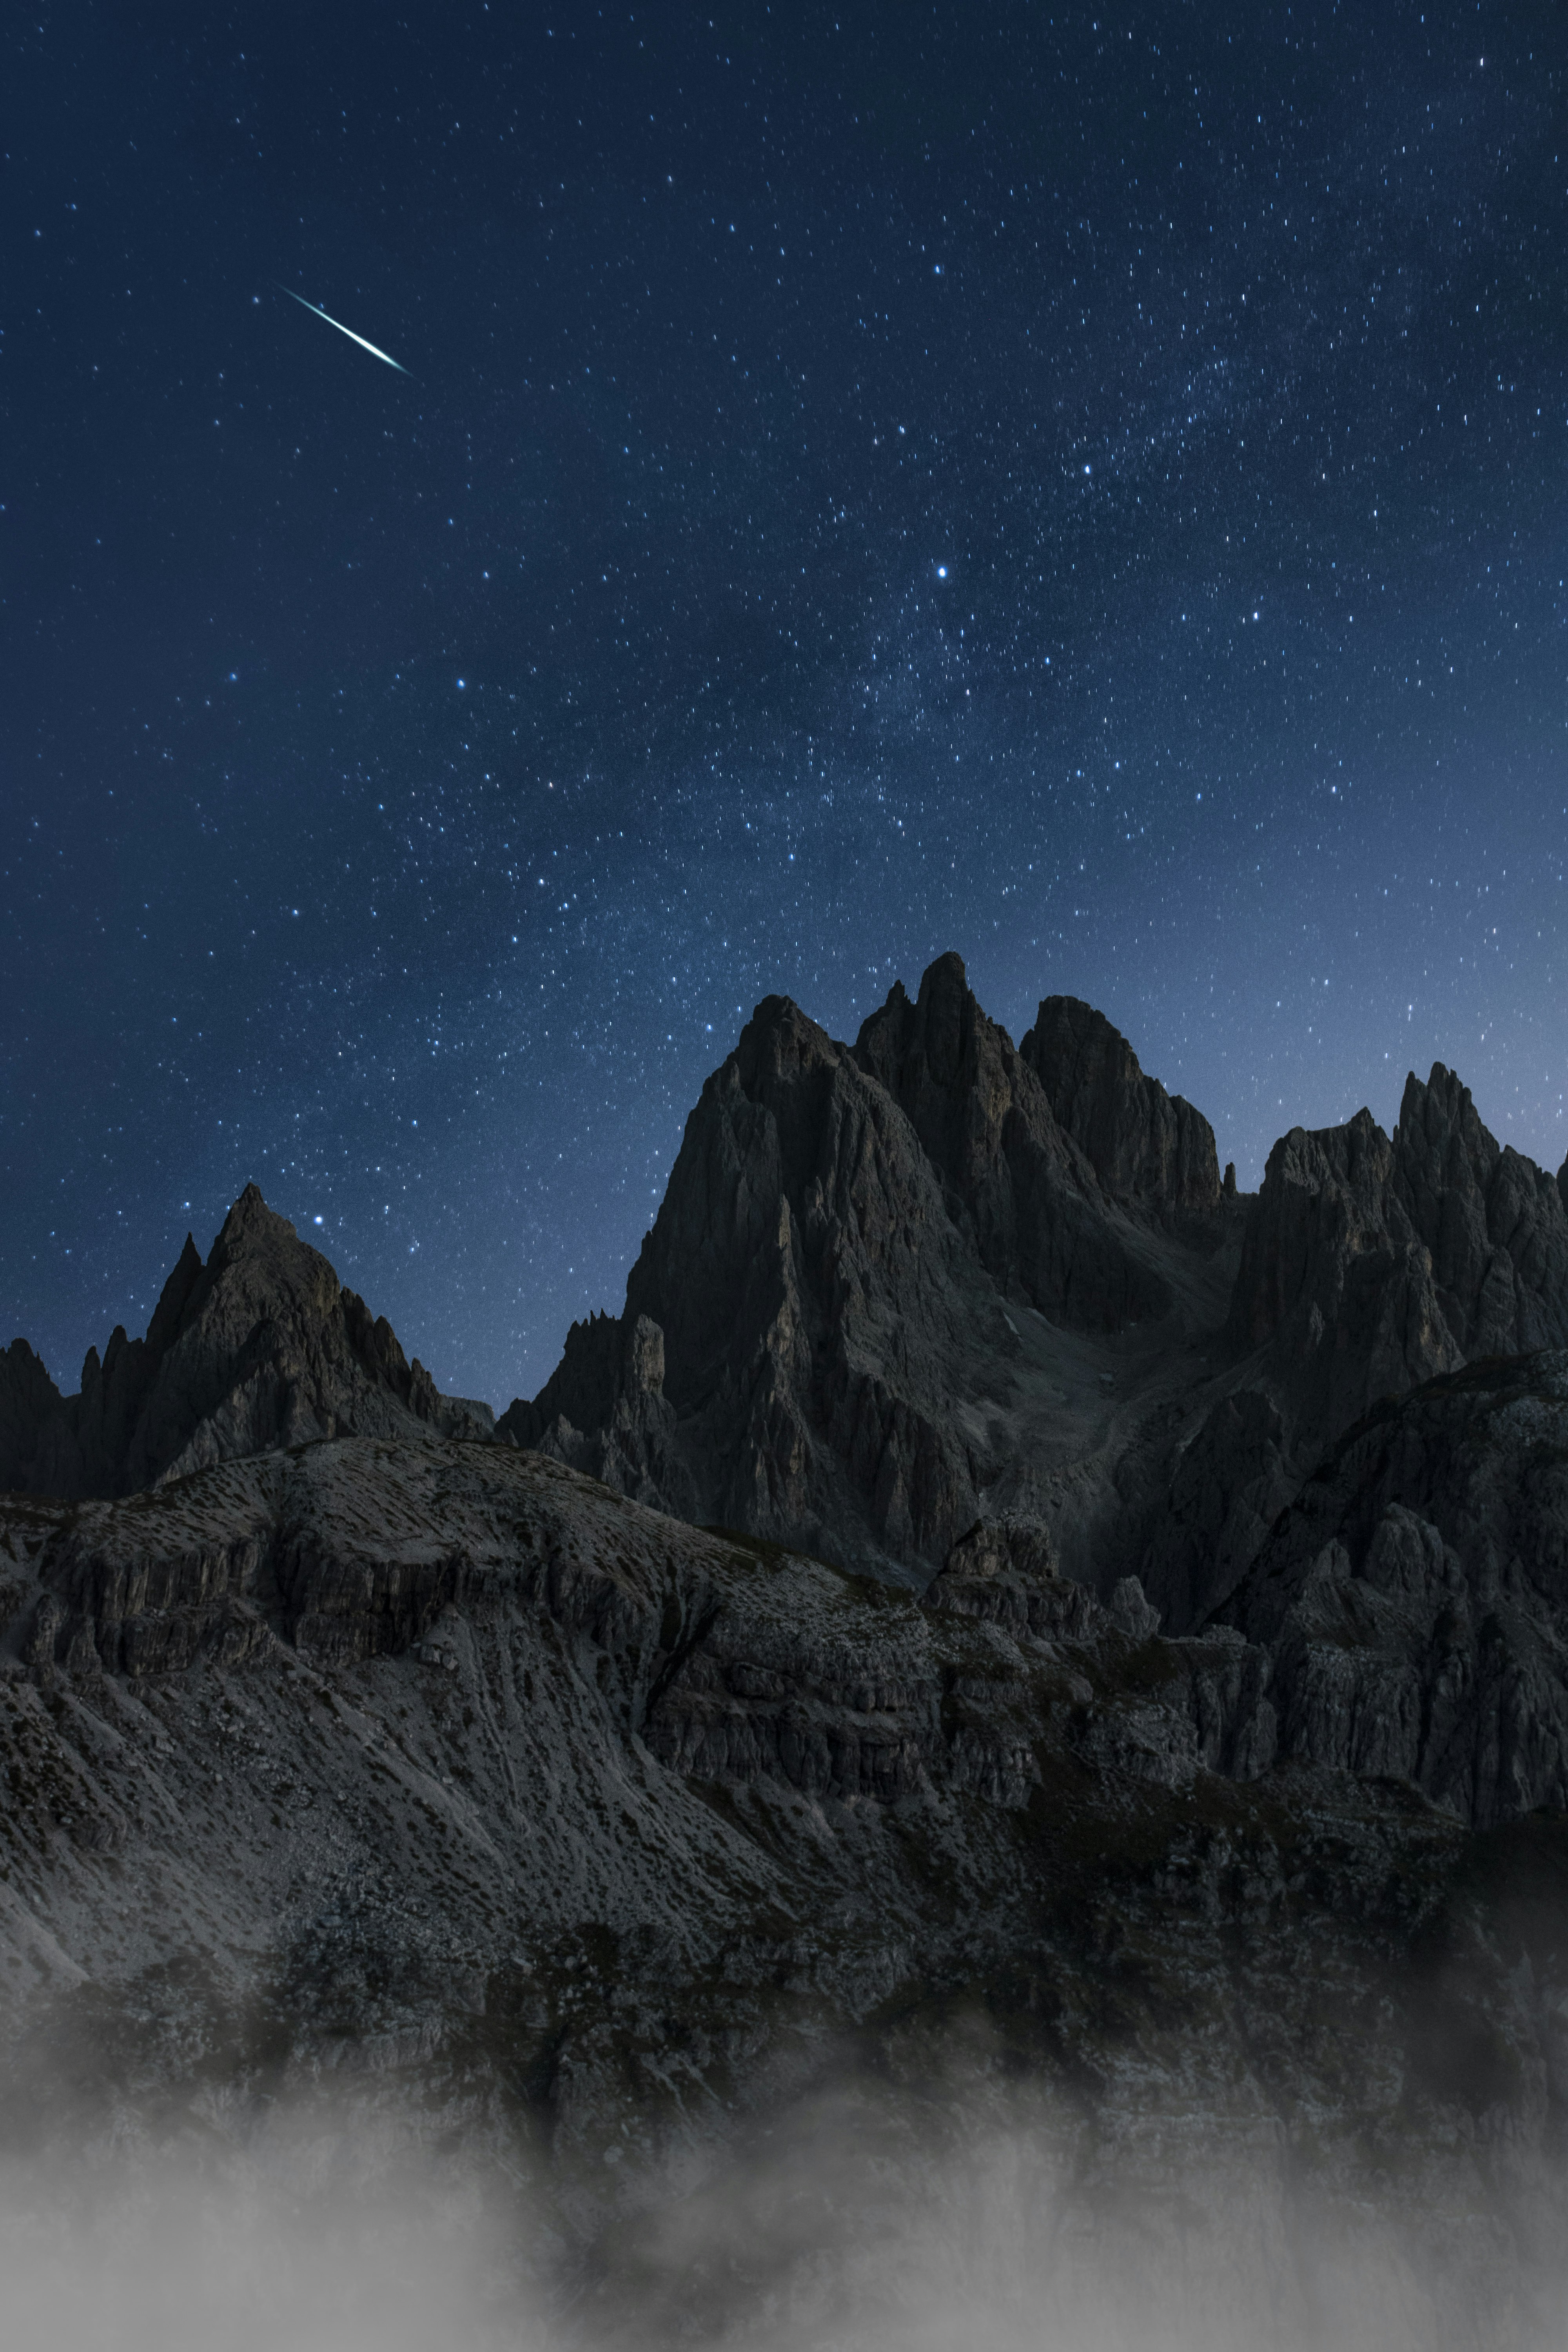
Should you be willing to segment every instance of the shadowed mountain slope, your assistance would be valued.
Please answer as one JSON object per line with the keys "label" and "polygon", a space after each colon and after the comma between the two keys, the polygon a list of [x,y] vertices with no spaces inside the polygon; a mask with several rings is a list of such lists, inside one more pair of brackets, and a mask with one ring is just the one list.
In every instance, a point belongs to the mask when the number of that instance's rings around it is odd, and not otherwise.
{"label": "shadowed mountain slope", "polygon": [[1477,1116],[1468,1090],[1439,1063],[1425,1085],[1410,1075],[1392,1139],[1363,1110],[1344,1127],[1312,1133],[1295,1128],[1275,1146],[1247,1224],[1228,1328],[1237,1350],[1261,1349],[1303,1444],[1312,1448],[1357,1418],[1373,1402],[1473,1359],[1568,1344],[1568,1215],[1558,1183],[1510,1147],[1500,1147]]}
{"label": "shadowed mountain slope", "polygon": [[[1568,1211],[1556,1181],[1487,1133],[1464,1087],[1442,1066],[1409,1084],[1392,1138],[1363,1110],[1343,1127],[1283,1137],[1255,1200],[1221,1186],[1213,1132],[1195,1109],[1144,1075],[1128,1041],[1079,1000],[1047,996],[1020,1048],[985,1015],[952,954],[930,966],[913,1000],[898,984],[850,1047],[777,996],[763,1003],[693,1109],[662,1205],[628,1277],[624,1312],[572,1327],[560,1367],[531,1402],[514,1402],[495,1434],[543,1451],[674,1517],[734,1528],[920,1585],[976,1520],[1019,1511],[1048,1527],[1065,1570],[1103,1596],[1136,1573],[1169,1630],[1187,1631],[1226,1600],[1324,1447],[1377,1402],[1468,1361],[1568,1343]],[[89,1351],[79,1397],[62,1399],[24,1341],[0,1359],[0,1482],[69,1496],[131,1492],[205,1463],[342,1431],[490,1433],[488,1409],[445,1399],[321,1258],[247,1188],[205,1265],[189,1241],[142,1342],[116,1332],[102,1360]]]}
{"label": "shadowed mountain slope", "polygon": [[1152,1511],[1141,1570],[1173,1627],[1195,1623],[1232,1591],[1276,1516],[1327,1447],[1379,1402],[1401,1398],[1431,1376],[1476,1361],[1568,1344],[1568,1218],[1558,1182],[1487,1131],[1458,1078],[1437,1064],[1424,1085],[1411,1073],[1392,1138],[1363,1109],[1342,1128],[1290,1131],[1273,1147],[1259,1193],[1250,1202],[1224,1346],[1233,1363],[1227,1391],[1177,1460],[1167,1491]]}
{"label": "shadowed mountain slope", "polygon": [[[1212,1133],[1088,1007],[1051,998],[1016,1050],[945,957],[844,1044],[772,997],[704,1087],[619,1315],[576,1325],[542,1393],[502,1420],[445,1398],[250,1187],[204,1265],[189,1243],[142,1342],[117,1336],[67,1400],[20,1341],[0,1363],[5,1474],[37,1491],[0,1499],[0,2153],[187,2137],[213,2153],[266,2146],[276,2116],[326,2095],[420,2148],[481,2147],[536,2200],[542,2265],[595,2343],[731,2342],[731,2288],[777,2312],[824,2275],[820,2232],[779,2251],[739,2235],[710,2261],[692,2201],[768,2171],[811,2102],[848,2098],[879,2119],[835,2178],[882,2182],[900,2231],[846,2222],[846,2276],[874,2236],[895,2268],[949,2190],[926,2128],[952,2082],[955,2146],[1034,2150],[1017,2226],[1059,2273],[1085,2211],[1101,2265],[1158,2254],[1146,2340],[1168,2321],[1168,2281],[1226,2268],[1257,2299],[1230,2339],[1375,2345],[1523,2346],[1530,2294],[1555,2275],[1568,2140],[1568,1225],[1561,1183],[1494,1142],[1449,1072],[1410,1083],[1392,1138],[1369,1118],[1281,1140],[1255,1200],[1220,1187]],[[1323,2228],[1374,2245],[1351,2295],[1302,2224],[1304,2181]]]}
{"label": "shadowed mountain slope", "polygon": [[1485,1825],[1542,1808],[1568,1809],[1568,1351],[1482,1360],[1379,1406],[1339,1440],[1277,1521],[1224,1616],[1268,1650],[1280,1755],[1305,1762],[1408,1781],[1459,1816]]}

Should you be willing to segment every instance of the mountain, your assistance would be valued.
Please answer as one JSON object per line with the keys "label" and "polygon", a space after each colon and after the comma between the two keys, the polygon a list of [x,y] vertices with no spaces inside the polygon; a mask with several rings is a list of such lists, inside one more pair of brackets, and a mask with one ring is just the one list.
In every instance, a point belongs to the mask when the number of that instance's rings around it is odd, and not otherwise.
{"label": "mountain", "polygon": [[339,1283],[328,1261],[270,1209],[252,1183],[232,1207],[205,1265],[189,1234],[142,1340],[132,1340],[117,1326],[102,1356],[89,1349],[79,1394],[63,1398],[26,1342],[18,1339],[0,1360],[0,1486],[73,1498],[129,1494],[222,1460],[352,1431],[387,1435],[422,1429],[446,1435],[488,1435],[493,1419],[488,1406],[442,1397],[417,1359],[410,1367],[389,1325]]}
{"label": "mountain", "polygon": [[[692,1111],[658,1215],[628,1279],[624,1314],[573,1326],[559,1370],[531,1402],[514,1402],[498,1428],[676,1516],[745,1529],[891,1577],[923,1580],[983,1508],[1022,1504],[1051,1519],[1074,1570],[1093,1576],[1094,1526],[1121,1509],[1110,1473],[1192,1380],[1184,1349],[1225,1323],[1237,1211],[1223,1195],[1207,1124],[1148,1078],[1109,1024],[1082,1024],[1067,1000],[1047,1000],[1022,1050],[979,1007],[952,954],[929,968],[913,1003],[898,986],[849,1047],[835,1041],[785,998],[764,1001]],[[1052,1089],[1084,1141],[1058,1118]]]}
{"label": "mountain", "polygon": [[1568,1352],[1488,1358],[1380,1405],[1340,1438],[1274,1525],[1223,1617],[1268,1651],[1279,1755],[1309,1764],[1405,1782],[1458,1817],[1486,1826],[1542,1810],[1568,1811]]}
{"label": "mountain", "polygon": [[500,1417],[449,1398],[250,1187],[204,1264],[189,1241],[142,1341],[119,1332],[65,1399],[23,1341],[0,1359],[0,2148],[17,2180],[124,2147],[200,2148],[203,2167],[328,2179],[346,2147],[492,2167],[531,2267],[584,2345],[758,2341],[787,2322],[848,2343],[856,2294],[916,2295],[909,2321],[950,2335],[1085,2285],[1064,2340],[1093,2339],[1113,2279],[1129,2340],[1533,2346],[1560,2311],[1568,2103],[1568,1181],[1496,1144],[1450,1071],[1409,1079],[1392,1136],[1370,1118],[1280,1139],[1256,1196],[1239,1195],[1207,1125],[1092,1007],[1048,996],[1019,1045],[984,1014],[951,955],[837,1042],[784,997],[765,1000],[704,1087],[618,1314],[575,1325],[541,1394]]}
{"label": "mountain", "polygon": [[1275,1146],[1257,1198],[1238,1195],[1201,1114],[1144,1075],[1131,1046],[1099,1013],[1071,998],[1047,997],[1019,1048],[977,1005],[957,956],[930,967],[912,1003],[900,984],[847,1047],[781,997],[763,1003],[693,1110],[657,1221],[628,1278],[624,1313],[573,1326],[560,1367],[533,1401],[513,1402],[498,1428],[677,1517],[742,1529],[896,1580],[923,1582],[975,1518],[1017,1508],[1049,1525],[1065,1568],[1101,1594],[1137,1572],[1169,1630],[1186,1631],[1224,1602],[1323,1448],[1381,1397],[1482,1356],[1568,1344],[1568,1221],[1561,1184],[1489,1135],[1458,1080],[1438,1065],[1425,1086],[1412,1076],[1392,1139],[1363,1110],[1342,1129],[1291,1131]]}

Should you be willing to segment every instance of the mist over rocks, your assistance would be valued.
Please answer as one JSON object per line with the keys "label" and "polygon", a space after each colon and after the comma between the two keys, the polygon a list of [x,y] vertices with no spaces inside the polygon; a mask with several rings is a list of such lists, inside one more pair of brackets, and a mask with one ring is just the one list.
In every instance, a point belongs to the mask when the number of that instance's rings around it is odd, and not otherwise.
{"label": "mist over rocks", "polygon": [[0,1487],[75,1498],[132,1493],[210,1464],[349,1431],[384,1433],[422,1428],[447,1435],[487,1433],[494,1417],[486,1405],[442,1397],[417,1358],[410,1366],[390,1327],[339,1280],[326,1258],[305,1243],[250,1183],[234,1204],[205,1265],[189,1234],[142,1339],[132,1340],[117,1326],[103,1354],[89,1348],[78,1394],[64,1398],[25,1341],[15,1341],[0,1365]]}
{"label": "mist over rocks", "polygon": [[[710,2341],[856,2252],[816,2226],[706,2266],[723,2181],[774,2195],[784,2147],[815,2144],[857,2211],[891,2148],[913,2207],[950,2195],[949,2158],[985,2164],[1026,2128],[1035,2236],[1042,2213],[1135,2198],[1163,2263],[1235,2266],[1237,2291],[1300,2316],[1279,2248],[1303,2237],[1302,2167],[1315,2230],[1375,2230],[1414,2298],[1413,2344],[1524,2342],[1529,2285],[1557,2186],[1568,1830],[1538,1813],[1479,1832],[1405,1783],[1279,1758],[1270,1650],[1230,1626],[1171,1642],[1130,1581],[1107,1606],[1058,1571],[1048,1534],[1016,1517],[970,1530],[924,1597],[648,1511],[533,1451],[402,1438],[338,1438],[211,1467],[138,1496],[74,1506],[1,1503],[0,1843],[0,2147],[39,2166],[77,2147],[195,2141],[207,2171],[289,2153],[308,2126],[415,2153],[468,2146],[528,2200],[531,2282],[592,2311],[595,2335]],[[1081,2278],[1098,2293],[1110,2231]]]}

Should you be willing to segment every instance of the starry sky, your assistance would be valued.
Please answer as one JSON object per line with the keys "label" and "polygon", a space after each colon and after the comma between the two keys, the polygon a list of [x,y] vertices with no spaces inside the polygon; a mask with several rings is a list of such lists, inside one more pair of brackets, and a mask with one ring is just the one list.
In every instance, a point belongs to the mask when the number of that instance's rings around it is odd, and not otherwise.
{"label": "starry sky", "polygon": [[839,1036],[947,947],[1016,1038],[1052,991],[1101,1005],[1156,1075],[1201,1106],[1247,1186],[1284,1127],[1395,1114],[1407,1067],[1457,1066],[1494,1131],[1554,1169],[1568,1151],[1568,11],[1556,0],[1476,7],[768,5],[37,5],[0,34],[0,1341],[26,1333],[64,1387],[116,1320],[141,1331],[188,1226],[203,1247],[252,1176],[451,1390],[501,1403],[541,1384],[574,1315],[615,1306],[700,1087],[761,995],[787,992]]}

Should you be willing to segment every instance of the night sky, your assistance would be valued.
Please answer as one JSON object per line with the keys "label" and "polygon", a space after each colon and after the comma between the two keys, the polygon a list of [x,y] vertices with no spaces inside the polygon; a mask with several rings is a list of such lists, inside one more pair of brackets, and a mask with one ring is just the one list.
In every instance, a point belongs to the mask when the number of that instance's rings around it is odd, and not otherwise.
{"label": "night sky", "polygon": [[[692,1102],[761,995],[788,992],[838,1036],[949,946],[1016,1038],[1047,992],[1089,997],[1212,1122],[1247,1186],[1286,1125],[1395,1115],[1406,1068],[1456,1066],[1492,1129],[1555,1170],[1568,1150],[1568,12],[1553,0],[1507,7],[814,8],[264,5],[16,8],[0,36],[0,1342],[25,1332],[66,1388],[116,1320],[140,1332],[189,1225],[203,1249],[251,1176],[452,1390],[502,1402],[540,1384],[574,1314],[618,1303]],[[280,291],[299,293],[402,363],[400,373]]]}

